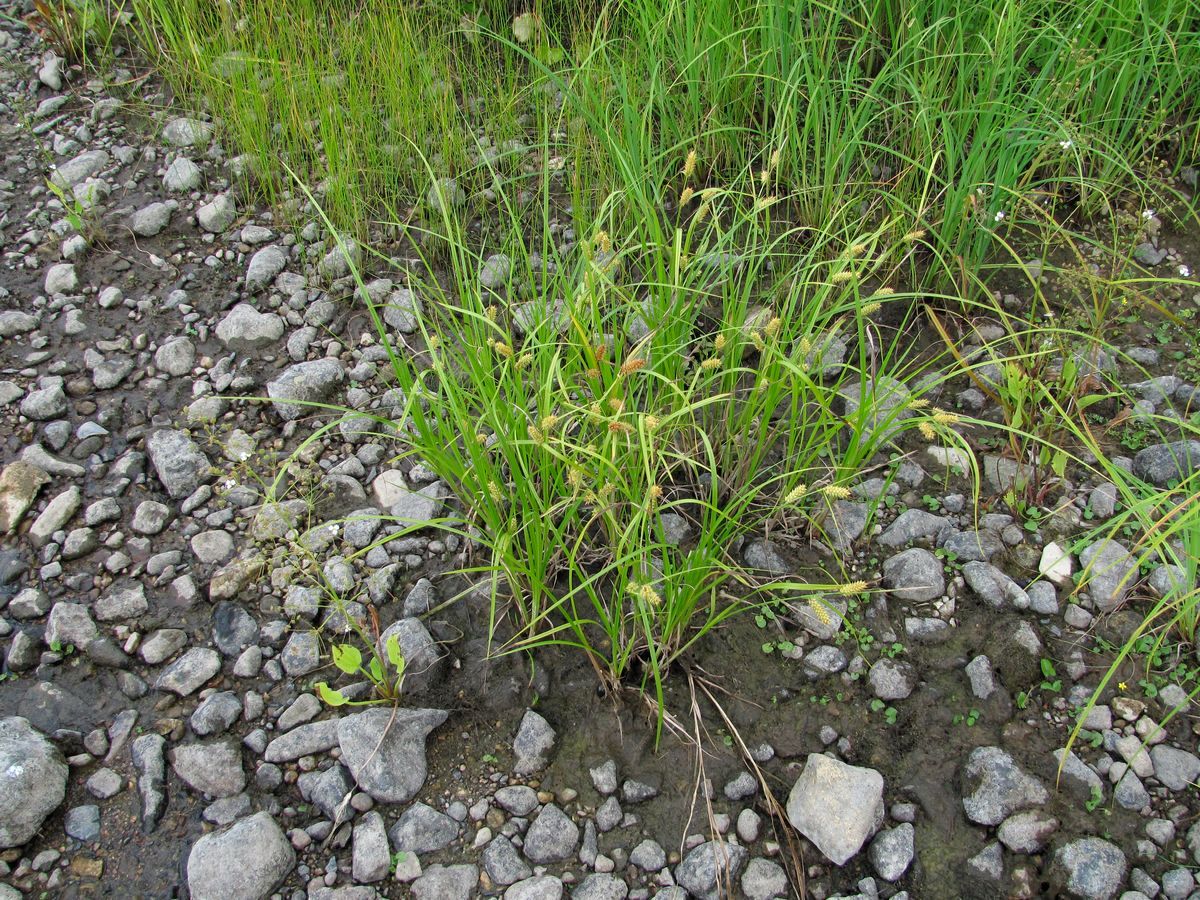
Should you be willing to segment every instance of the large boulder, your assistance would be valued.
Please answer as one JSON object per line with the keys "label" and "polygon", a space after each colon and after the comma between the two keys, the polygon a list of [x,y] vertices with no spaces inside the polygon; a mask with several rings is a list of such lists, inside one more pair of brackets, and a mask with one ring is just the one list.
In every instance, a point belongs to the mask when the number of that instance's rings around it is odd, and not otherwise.
{"label": "large boulder", "polygon": [[7,717],[0,720],[0,849],[22,846],[35,835],[47,816],[61,804],[65,796],[68,773],[68,767],[59,750],[23,717]]}

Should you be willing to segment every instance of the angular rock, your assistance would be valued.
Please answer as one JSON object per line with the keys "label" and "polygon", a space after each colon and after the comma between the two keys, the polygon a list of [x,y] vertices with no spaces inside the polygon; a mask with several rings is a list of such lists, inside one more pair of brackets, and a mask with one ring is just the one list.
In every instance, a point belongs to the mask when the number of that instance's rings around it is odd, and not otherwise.
{"label": "angular rock", "polygon": [[214,798],[232,797],[245,789],[246,778],[242,763],[240,747],[234,739],[175,746],[169,754],[172,767],[181,780],[197,791]]}
{"label": "angular rock", "polygon": [[263,811],[239,821],[227,829],[200,837],[190,851],[187,863],[188,887],[192,900],[265,900],[294,868],[296,860],[293,848],[282,830],[269,813]]}
{"label": "angular rock", "polygon": [[965,564],[962,568],[962,573],[967,583],[978,596],[994,608],[998,609],[1008,605],[1018,610],[1027,609],[1030,605],[1030,597],[1014,580],[994,566],[986,562],[972,561]]}
{"label": "angular rock", "polygon": [[141,818],[143,831],[148,833],[153,830],[166,808],[165,781],[166,777],[165,740],[160,734],[150,733],[139,737],[134,741],[131,750],[133,764],[138,774],[137,785],[141,799]]}
{"label": "angular rock", "polygon": [[0,533],[10,532],[15,529],[33,503],[42,487],[51,480],[42,469],[23,460],[17,460],[6,465],[0,475]]}
{"label": "angular rock", "polygon": [[1116,895],[1124,879],[1127,866],[1125,855],[1117,846],[1099,838],[1090,837],[1077,840],[1063,846],[1055,853],[1052,871],[1071,895],[1086,900],[1109,900]]}
{"label": "angular rock", "polygon": [[1039,780],[1022,771],[1006,751],[993,747],[976,747],[969,756],[963,771],[964,795],[963,806],[968,819],[981,825],[997,825],[1013,813],[1048,802],[1049,794]]}
{"label": "angular rock", "polygon": [[170,691],[182,697],[190,695],[200,688],[220,671],[221,662],[219,654],[214,650],[207,648],[193,647],[161,673],[155,683],[156,689]]}
{"label": "angular rock", "polygon": [[942,562],[930,551],[919,548],[912,548],[889,558],[883,564],[884,583],[892,595],[901,601],[916,602],[931,600],[941,596],[945,590]]}
{"label": "angular rock", "polygon": [[13,716],[0,719],[0,849],[19,847],[32,839],[48,815],[60,805],[65,797],[68,769],[60,751],[25,718]]}
{"label": "angular rock", "polygon": [[214,476],[209,460],[192,439],[182,431],[163,429],[152,434],[146,440],[147,454],[160,481],[173,499],[185,499]]}
{"label": "angular rock", "polygon": [[449,717],[445,711],[426,709],[398,709],[394,711],[375,709],[341,718],[338,722],[337,731],[343,762],[348,766],[360,788],[377,800],[386,803],[403,803],[411,800],[424,784],[427,772],[424,741],[431,732]]}
{"label": "angular rock", "polygon": [[248,303],[239,303],[230,310],[216,327],[217,338],[229,349],[241,352],[253,352],[272,346],[282,338],[285,328],[284,320],[278,315],[270,312],[260,312]]}
{"label": "angular rock", "polygon": [[914,826],[909,823],[903,823],[893,828],[882,830],[872,841],[868,853],[872,866],[879,877],[889,882],[896,882],[905,874],[914,857]]}
{"label": "angular rock", "polygon": [[529,827],[525,835],[524,850],[525,855],[532,863],[539,864],[556,862],[568,859],[573,855],[580,836],[580,828],[555,804],[547,804]]}
{"label": "angular rock", "polygon": [[1181,481],[1200,469],[1200,440],[1182,440],[1177,442],[1158,444],[1144,448],[1135,455],[1132,468],[1136,476],[1157,486],[1164,487],[1172,483]]}
{"label": "angular rock", "polygon": [[203,230],[211,233],[220,234],[226,231],[233,223],[237,216],[237,208],[233,199],[228,193],[222,193],[213,198],[211,202],[201,205],[197,210],[197,221]]}
{"label": "angular rock", "polygon": [[507,837],[499,834],[489,842],[482,855],[481,861],[486,872],[494,884],[506,886],[531,877],[533,872]]}
{"label": "angular rock", "polygon": [[1058,829],[1059,821],[1040,810],[1029,810],[1012,815],[1002,822],[997,832],[997,836],[1002,844],[1014,853],[1030,854],[1040,852],[1050,837]]}
{"label": "angular rock", "polygon": [[553,749],[556,737],[555,731],[543,717],[532,710],[527,710],[523,718],[513,744],[516,761],[514,765],[514,772],[519,775],[533,774],[546,766],[549,754]]}
{"label": "angular rock", "polygon": [[475,865],[460,864],[450,866],[436,865],[430,866],[421,877],[412,883],[412,892],[414,900],[470,900],[477,886],[479,872]]}
{"label": "angular rock", "polygon": [[341,719],[327,719],[299,726],[276,738],[269,743],[264,752],[264,759],[271,763],[279,763],[291,761],[301,757],[324,752],[338,745]]}
{"label": "angular rock", "polygon": [[298,363],[287,368],[274,380],[267,384],[267,392],[278,415],[287,422],[321,411],[306,404],[322,404],[331,400],[338,387],[345,380],[345,371],[341,363],[332,359],[322,359]]}
{"label": "angular rock", "polygon": [[[380,636],[378,650],[383,659],[387,659],[386,646],[390,639],[394,637],[405,662],[404,689],[406,694],[417,696],[426,692],[442,679],[447,662],[422,622],[415,618],[400,619],[386,628]],[[394,678],[394,671],[388,662],[387,668]]]}
{"label": "angular rock", "polygon": [[384,820],[379,812],[372,810],[363,815],[355,825],[353,831],[352,874],[355,881],[362,884],[368,884],[385,880],[390,867],[391,855]]}
{"label": "angular rock", "polygon": [[746,849],[737,844],[713,841],[709,841],[691,849],[675,869],[675,879],[677,884],[698,900],[718,900],[725,895],[724,886],[737,884],[739,875],[748,855]]}
{"label": "angular rock", "polygon": [[884,817],[883,792],[884,781],[880,773],[872,769],[848,765],[838,760],[819,754],[810,754],[802,773],[795,783],[787,801],[786,811],[789,822],[835,864],[841,866],[854,856],[882,824]]}
{"label": "angular rock", "polygon": [[269,245],[256,252],[249,262],[245,279],[246,289],[251,292],[257,291],[268,285],[283,271],[287,264],[287,256],[284,250],[276,245]]}
{"label": "angular rock", "polygon": [[1079,555],[1088,589],[1098,609],[1102,612],[1110,612],[1122,603],[1138,578],[1136,558],[1118,541],[1103,539],[1086,547]]}
{"label": "angular rock", "polygon": [[407,809],[392,828],[389,834],[392,846],[396,851],[409,852],[420,854],[435,852],[442,849],[454,841],[459,835],[460,826],[455,820],[425,804],[418,802]]}

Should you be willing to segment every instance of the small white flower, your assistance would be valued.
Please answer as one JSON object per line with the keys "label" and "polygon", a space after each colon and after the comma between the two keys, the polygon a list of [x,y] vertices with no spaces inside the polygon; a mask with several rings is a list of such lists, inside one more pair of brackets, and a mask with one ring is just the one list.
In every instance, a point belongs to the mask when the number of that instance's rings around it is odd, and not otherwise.
{"label": "small white flower", "polygon": [[1178,270],[1179,274],[1183,277],[1190,277],[1191,273],[1190,268],[1186,265],[1179,265]]}
{"label": "small white flower", "polygon": [[997,224],[1002,221],[1006,218],[1006,213],[1003,211],[997,211],[994,216],[994,220]]}
{"label": "small white flower", "polygon": [[1155,216],[1157,212],[1153,209],[1149,208],[1142,211],[1142,218],[1145,220],[1149,220]]}
{"label": "small white flower", "polygon": [[228,479],[222,484],[226,490],[231,490],[236,486],[236,482],[232,479]]}
{"label": "small white flower", "polygon": [[1058,144],[1063,151],[1067,151],[1073,146],[1073,142],[1069,139],[1058,141]]}

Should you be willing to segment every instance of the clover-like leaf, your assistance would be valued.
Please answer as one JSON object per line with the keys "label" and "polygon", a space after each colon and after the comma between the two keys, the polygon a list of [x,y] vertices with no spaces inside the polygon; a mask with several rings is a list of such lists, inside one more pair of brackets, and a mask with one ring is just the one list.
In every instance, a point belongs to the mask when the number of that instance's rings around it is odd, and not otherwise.
{"label": "clover-like leaf", "polygon": [[318,682],[315,686],[321,699],[327,704],[334,707],[338,707],[347,703],[347,698],[338,690],[331,688],[324,682]]}
{"label": "clover-like leaf", "polygon": [[362,656],[360,651],[351,644],[338,644],[333,646],[332,655],[335,666],[346,674],[355,674],[362,668]]}

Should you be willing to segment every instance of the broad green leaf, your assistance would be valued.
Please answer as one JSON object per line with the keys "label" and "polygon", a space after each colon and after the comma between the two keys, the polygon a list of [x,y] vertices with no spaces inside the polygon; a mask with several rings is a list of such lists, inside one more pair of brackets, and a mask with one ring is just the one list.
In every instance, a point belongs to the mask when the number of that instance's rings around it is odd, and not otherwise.
{"label": "broad green leaf", "polygon": [[394,634],[388,638],[385,648],[388,660],[399,674],[403,674],[405,666],[405,661],[398,643],[398,637]]}
{"label": "broad green leaf", "polygon": [[330,688],[325,682],[319,682],[315,685],[319,695],[324,702],[330,706],[337,707],[347,703],[347,699],[338,690]]}
{"label": "broad green leaf", "polygon": [[356,674],[362,667],[362,655],[357,648],[349,644],[338,644],[333,646],[332,655],[334,664],[342,671],[351,675]]}
{"label": "broad green leaf", "polygon": [[370,659],[369,668],[369,675],[371,679],[375,684],[381,684],[384,680],[384,676],[382,666],[378,657],[374,656]]}

